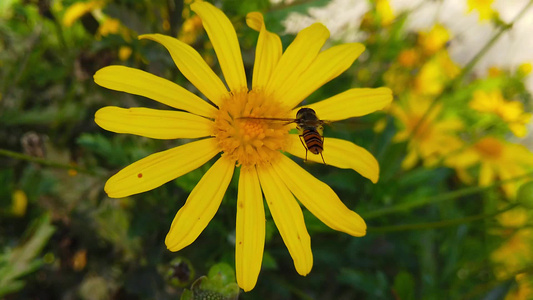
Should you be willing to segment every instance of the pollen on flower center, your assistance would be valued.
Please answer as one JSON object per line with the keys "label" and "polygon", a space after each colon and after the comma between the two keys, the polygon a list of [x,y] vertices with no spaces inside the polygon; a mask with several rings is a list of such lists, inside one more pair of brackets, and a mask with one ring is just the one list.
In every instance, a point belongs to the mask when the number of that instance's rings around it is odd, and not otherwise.
{"label": "pollen on flower center", "polygon": [[288,131],[291,127],[284,121],[272,119],[279,119],[290,118],[290,110],[261,91],[243,91],[232,93],[224,99],[215,118],[214,135],[223,154],[236,161],[239,165],[248,166],[259,165],[271,162],[280,155],[279,151],[285,149],[289,141]]}

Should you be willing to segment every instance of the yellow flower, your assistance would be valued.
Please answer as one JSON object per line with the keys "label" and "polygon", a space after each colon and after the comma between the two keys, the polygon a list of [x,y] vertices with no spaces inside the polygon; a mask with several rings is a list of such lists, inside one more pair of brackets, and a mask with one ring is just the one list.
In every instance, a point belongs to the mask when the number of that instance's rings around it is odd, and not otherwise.
{"label": "yellow flower", "polygon": [[377,0],[376,3],[376,12],[379,17],[381,25],[382,26],[387,26],[391,24],[394,21],[395,17],[394,13],[392,9],[388,0]]}
{"label": "yellow flower", "polygon": [[532,282],[533,279],[531,275],[527,273],[522,273],[515,276],[515,278],[517,285],[516,289],[511,289],[506,296],[504,300],[527,300],[533,298],[533,286]]}
{"label": "yellow flower", "polygon": [[520,75],[525,77],[531,74],[533,67],[531,63],[528,62],[520,64],[517,71]]}
{"label": "yellow flower", "polygon": [[409,68],[413,68],[417,63],[419,60],[419,54],[417,50],[413,48],[409,48],[411,49],[406,49],[401,51],[398,56],[398,63],[403,67]]}
{"label": "yellow flower", "polygon": [[202,21],[198,15],[194,15],[194,16],[188,18],[184,21],[179,34],[178,37],[180,40],[188,44],[193,44],[196,40],[199,34],[201,34],[203,30],[202,23]]}
{"label": "yellow flower", "polygon": [[531,118],[531,114],[524,112],[523,104],[518,101],[506,101],[500,91],[496,90],[489,92],[479,90],[474,92],[473,98],[469,105],[471,108],[480,112],[491,113],[495,114],[508,124],[510,130],[518,137],[524,137],[527,132],[527,126]]}
{"label": "yellow flower", "polygon": [[450,39],[450,34],[448,30],[444,26],[440,24],[435,24],[430,31],[426,32],[420,32],[418,40],[418,43],[421,47],[424,53],[428,56],[433,54],[444,48]]}
{"label": "yellow flower", "polygon": [[[493,137],[486,137],[481,139],[470,147],[469,147],[447,159],[447,164],[455,168],[463,175],[463,179],[468,182],[470,181],[469,177],[465,171],[468,167],[480,164],[479,177],[478,182],[480,186],[487,186],[493,183],[496,179],[505,180],[524,175],[530,171],[533,166],[533,154],[528,149],[521,145],[509,143]],[[508,197],[514,198],[518,187],[526,180],[518,180],[506,183],[502,185],[503,190]]]}
{"label": "yellow flower", "polygon": [[529,217],[528,212],[524,209],[519,207],[505,212],[498,216],[498,220],[500,224],[507,228],[500,232],[505,241],[501,246],[491,253],[491,260],[497,264],[495,271],[498,278],[505,278],[521,269],[525,265],[530,264],[533,260],[533,254],[531,246],[533,241],[533,232],[529,227],[524,227]]}
{"label": "yellow flower", "polygon": [[12,193],[12,205],[11,212],[16,216],[20,217],[25,215],[27,209],[28,201],[26,193],[23,190],[17,189]]}
{"label": "yellow flower", "polygon": [[467,1],[468,9],[468,13],[472,12],[473,10],[477,10],[479,13],[479,21],[490,20],[496,13],[491,7],[492,4],[494,0],[469,0]]}
{"label": "yellow flower", "polygon": [[70,27],[76,21],[84,15],[91,12],[91,11],[100,9],[105,5],[105,1],[99,0],[92,0],[94,1],[82,2],[77,2],[68,7],[63,17],[63,23],[66,27]]}
{"label": "yellow flower", "polygon": [[[257,119],[245,119],[241,117],[272,118],[293,118],[300,107],[295,107],[311,93],[346,70],[365,49],[360,43],[341,44],[320,52],[330,33],[322,24],[316,23],[301,31],[284,53],[279,36],[267,31],[261,13],[250,13],[247,17],[247,24],[259,33],[251,89],[248,89],[241,53],[236,33],[230,21],[223,12],[207,2],[197,1],[190,8],[198,14],[212,43],[228,88],[193,48],[175,38],[158,34],[147,34],[139,37],[158,42],[166,47],[180,71],[211,103],[204,100],[172,82],[140,70],[121,66],[109,66],[98,71],[94,77],[96,83],[107,88],[144,96],[183,111],[158,110],[143,108],[104,107],[95,114],[95,122],[106,130],[161,139],[199,139],[165,151],[153,154],[126,167],[107,181],[104,189],[110,197],[119,198],[153,189],[201,166],[219,153],[223,153],[201,179],[173,220],[165,242],[170,251],[177,251],[193,243],[216,213],[237,165],[239,172],[236,230],[236,272],[238,285],[247,292],[255,286],[261,266],[265,235],[264,195],[275,223],[293,259],[297,272],[302,275],[309,274],[313,262],[310,244],[301,209],[295,197],[312,213],[331,228],[356,236],[365,236],[366,224],[360,216],[346,207],[331,188],[314,177],[286,156],[281,151],[303,158],[308,154],[297,134],[288,134],[293,124]],[[392,102],[392,94],[388,88],[354,88],[320,102],[305,106],[314,110],[322,118],[334,121],[364,115],[380,109]],[[350,142],[332,138],[325,138],[323,156],[328,165],[353,169],[373,182],[378,181],[379,169],[377,161],[368,151]],[[308,160],[322,162],[320,155],[309,154]]]}
{"label": "yellow flower", "polygon": [[441,106],[437,106],[432,109],[429,114],[424,117],[430,105],[430,101],[427,99],[410,96],[405,104],[395,103],[391,106],[391,114],[399,120],[403,128],[394,136],[393,141],[398,142],[408,141],[408,153],[402,164],[403,169],[411,169],[421,158],[426,166],[434,165],[438,160],[460,148],[462,143],[457,136],[457,131],[463,128],[462,123],[456,119],[440,119],[441,110]]}
{"label": "yellow flower", "polygon": [[423,65],[414,80],[414,92],[421,95],[432,96],[440,94],[443,90],[447,82],[454,78],[459,74],[460,70],[459,66],[452,61],[446,49],[438,52],[428,61]]}

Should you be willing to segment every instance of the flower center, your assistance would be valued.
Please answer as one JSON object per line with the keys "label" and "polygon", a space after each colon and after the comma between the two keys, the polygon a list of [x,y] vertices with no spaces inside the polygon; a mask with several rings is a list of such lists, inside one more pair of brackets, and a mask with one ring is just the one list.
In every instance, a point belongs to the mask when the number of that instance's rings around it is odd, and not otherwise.
{"label": "flower center", "polygon": [[429,138],[431,137],[432,127],[430,123],[426,119],[428,118],[422,119],[422,116],[413,116],[409,121],[408,128],[410,128],[411,132],[415,131],[414,136],[420,141],[425,141]]}
{"label": "flower center", "polygon": [[480,154],[487,158],[497,159],[501,158],[501,157],[503,150],[503,146],[501,142],[494,138],[488,137],[483,139],[482,139],[475,144],[474,147]]}
{"label": "flower center", "polygon": [[222,103],[215,118],[214,134],[223,155],[236,161],[238,165],[242,165],[246,167],[265,164],[279,158],[280,150],[284,150],[289,141],[288,131],[291,128],[287,122],[282,120],[273,120],[272,118],[282,119],[295,117],[290,115],[290,110],[261,91],[251,91],[244,90],[230,94]]}

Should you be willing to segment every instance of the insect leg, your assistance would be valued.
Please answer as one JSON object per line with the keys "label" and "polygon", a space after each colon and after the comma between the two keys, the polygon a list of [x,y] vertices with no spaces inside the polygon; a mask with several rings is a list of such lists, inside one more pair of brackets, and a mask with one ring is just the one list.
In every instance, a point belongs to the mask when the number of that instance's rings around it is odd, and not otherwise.
{"label": "insect leg", "polygon": [[303,135],[299,135],[300,140],[302,144],[306,150],[305,159],[304,161],[307,161],[307,155],[308,149],[306,145],[303,140]]}
{"label": "insect leg", "polygon": [[[324,165],[328,165],[325,163],[324,157],[323,159],[323,154],[324,153],[320,152],[321,157],[323,161]],[[324,143],[324,136],[321,136],[322,140],[322,147]]]}

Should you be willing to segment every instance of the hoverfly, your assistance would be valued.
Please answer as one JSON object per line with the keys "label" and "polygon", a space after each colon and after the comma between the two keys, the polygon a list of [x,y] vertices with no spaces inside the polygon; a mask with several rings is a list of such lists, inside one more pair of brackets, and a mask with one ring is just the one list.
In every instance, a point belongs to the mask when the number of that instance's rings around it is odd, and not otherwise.
{"label": "hoverfly", "polygon": [[238,119],[256,119],[263,120],[282,121],[286,122],[285,125],[292,123],[296,123],[297,129],[300,133],[299,137],[302,144],[306,150],[305,160],[307,160],[307,152],[309,151],[316,155],[320,154],[324,164],[326,164],[322,154],[324,141],[324,138],[322,134],[324,124],[329,123],[329,121],[321,120],[317,117],[316,112],[310,108],[301,108],[297,113],[295,119],[285,118],[241,117]]}

